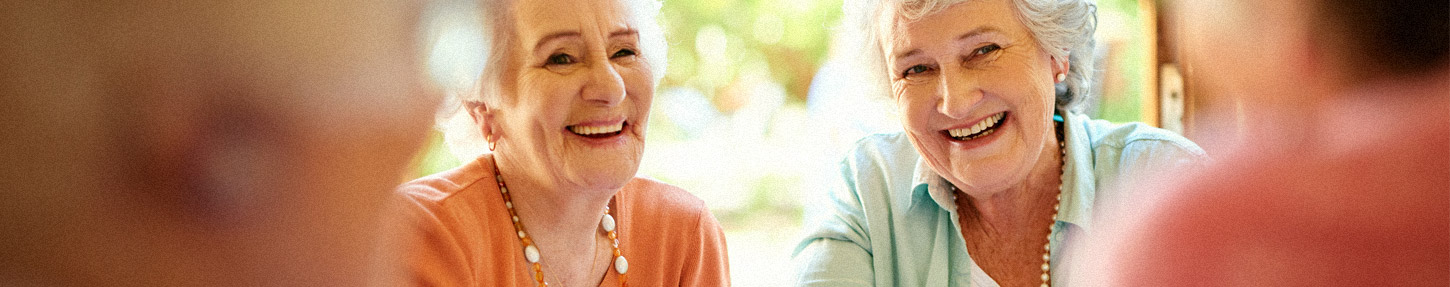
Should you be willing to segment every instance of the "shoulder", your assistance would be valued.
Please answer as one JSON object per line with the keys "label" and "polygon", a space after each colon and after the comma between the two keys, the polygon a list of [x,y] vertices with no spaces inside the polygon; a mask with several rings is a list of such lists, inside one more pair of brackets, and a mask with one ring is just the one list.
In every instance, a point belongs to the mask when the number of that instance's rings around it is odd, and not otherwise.
{"label": "shoulder", "polygon": [[652,179],[641,177],[636,177],[628,182],[621,192],[621,204],[627,204],[636,217],[651,219],[648,221],[668,221],[674,223],[679,223],[698,220],[701,216],[709,216],[709,211],[703,200],[678,187]]}
{"label": "shoulder", "polygon": [[881,133],[869,135],[857,141],[854,145],[848,152],[845,158],[849,160],[857,162],[884,161],[909,161],[914,162],[917,154],[914,147],[907,136],[904,132],[895,132],[891,133]]}
{"label": "shoulder", "polygon": [[[1450,208],[1443,179],[1450,178],[1450,165],[1441,156],[1427,173],[1404,167],[1416,165],[1414,158],[1395,158],[1398,151],[1342,158],[1316,157],[1308,152],[1289,154],[1244,154],[1228,159],[1180,186],[1179,194],[1160,206],[1143,229],[1155,231],[1142,235],[1139,242],[1156,242],[1148,246],[1134,246],[1144,251],[1137,259],[1151,261],[1149,265],[1174,267],[1171,271],[1153,270],[1149,274],[1164,274],[1164,282],[1181,282],[1182,277],[1172,278],[1171,272],[1188,272],[1221,266],[1191,266],[1180,262],[1226,262],[1223,250],[1291,250],[1280,253],[1252,253],[1254,261],[1234,261],[1237,266],[1312,266],[1300,269],[1323,272],[1304,272],[1334,276],[1311,276],[1316,279],[1337,278],[1331,282],[1363,282],[1364,278],[1393,281],[1387,274],[1413,274],[1415,280],[1431,277],[1436,279],[1422,282],[1445,282],[1444,270],[1450,263],[1443,254],[1450,251],[1446,232],[1425,232],[1424,226],[1443,226],[1450,222],[1444,215]],[[1325,263],[1312,258],[1379,258],[1371,264]],[[1358,270],[1347,275],[1337,271]]]}
{"label": "shoulder", "polygon": [[480,184],[492,184],[489,180],[492,175],[492,167],[486,164],[481,160],[474,160],[456,168],[412,180],[397,187],[397,193],[408,200],[426,207],[431,206],[440,206],[469,190],[475,189]]}
{"label": "shoulder", "polygon": [[842,175],[852,180],[863,177],[869,177],[884,178],[898,176],[910,178],[920,156],[906,134],[902,132],[873,134],[858,140],[842,159],[840,165]]}
{"label": "shoulder", "polygon": [[1118,124],[1098,119],[1091,119],[1079,114],[1073,114],[1074,118],[1087,134],[1093,148],[1111,148],[1121,150],[1144,149],[1154,150],[1163,149],[1169,149],[1186,155],[1201,156],[1205,155],[1203,149],[1193,142],[1174,132],[1154,127],[1138,122],[1133,122]]}

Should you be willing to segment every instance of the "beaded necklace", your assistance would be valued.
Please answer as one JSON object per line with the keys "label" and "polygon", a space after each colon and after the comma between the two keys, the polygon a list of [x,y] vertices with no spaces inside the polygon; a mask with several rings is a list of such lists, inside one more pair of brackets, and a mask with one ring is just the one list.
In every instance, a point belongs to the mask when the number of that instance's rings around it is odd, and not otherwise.
{"label": "beaded necklace", "polygon": [[[523,246],[525,258],[530,264],[534,273],[534,277],[539,287],[548,286],[540,262],[541,253],[526,232],[523,226],[511,200],[511,195],[498,169],[498,164],[494,161],[495,176],[502,196],[518,236]],[[601,228],[612,242],[614,260],[613,265],[617,273],[620,286],[628,286],[627,279],[628,262],[621,253],[619,240],[616,231],[616,223],[607,204],[600,223]]]}
{"label": "beaded necklace", "polygon": [[[1042,257],[1043,263],[1041,266],[1042,273],[1040,277],[1042,281],[1040,287],[1051,287],[1050,275],[1051,241],[1052,234],[1057,230],[1056,224],[1060,211],[1060,206],[1063,187],[1063,182],[1060,182],[1058,191],[1053,208],[1054,210],[1052,221],[1049,226],[1049,231],[1047,236],[1048,242],[1044,244],[1044,251]],[[1056,135],[1058,140],[1059,146],[1060,158],[1059,179],[1064,174],[1066,155],[1064,134],[1062,124],[1062,118],[1054,114]],[[954,198],[958,190],[954,185],[949,185]]]}

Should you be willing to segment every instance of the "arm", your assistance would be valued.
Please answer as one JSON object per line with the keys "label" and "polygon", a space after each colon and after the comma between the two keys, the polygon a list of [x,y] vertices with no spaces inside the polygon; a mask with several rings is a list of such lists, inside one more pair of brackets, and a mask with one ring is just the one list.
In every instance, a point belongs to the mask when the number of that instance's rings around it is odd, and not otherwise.
{"label": "arm", "polygon": [[873,286],[874,279],[873,261],[863,208],[854,183],[855,168],[848,162],[842,162],[840,176],[829,189],[825,199],[812,201],[819,204],[807,204],[807,235],[798,246],[793,259],[797,275],[796,286]]}
{"label": "arm", "polygon": [[470,273],[470,265],[452,229],[448,228],[437,212],[437,208],[429,208],[432,203],[407,194],[399,195],[398,213],[404,219],[397,222],[402,225],[395,228],[401,233],[399,237],[403,239],[399,248],[402,252],[400,257],[406,265],[402,270],[404,281],[413,286],[474,286]]}
{"label": "arm", "polygon": [[697,222],[697,232],[699,239],[696,246],[698,251],[696,260],[689,261],[692,266],[686,266],[681,278],[681,286],[730,286],[729,279],[729,268],[725,238],[722,228],[707,208],[702,205]]}

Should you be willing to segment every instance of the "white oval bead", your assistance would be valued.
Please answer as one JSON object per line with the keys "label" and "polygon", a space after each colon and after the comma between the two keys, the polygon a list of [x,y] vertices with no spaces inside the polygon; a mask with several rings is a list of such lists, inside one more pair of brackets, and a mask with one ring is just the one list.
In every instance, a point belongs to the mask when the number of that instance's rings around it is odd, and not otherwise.
{"label": "white oval bead", "polygon": [[526,235],[524,231],[518,231],[518,235],[521,239],[525,237]]}
{"label": "white oval bead", "polygon": [[511,202],[506,202],[506,207],[512,209],[513,207]]}
{"label": "white oval bead", "polygon": [[608,214],[604,214],[601,220],[601,226],[606,232],[610,232],[615,231],[616,224],[614,218]]}
{"label": "white oval bead", "polygon": [[615,267],[616,271],[620,274],[625,274],[628,269],[628,263],[624,256],[620,256],[616,257],[615,263]]}
{"label": "white oval bead", "polygon": [[1050,277],[1047,273],[1045,273],[1041,275],[1042,282],[1043,281],[1047,281],[1051,278]]}
{"label": "white oval bead", "polygon": [[526,246],[524,251],[526,259],[531,263],[535,263],[539,262],[540,256],[539,250],[533,245],[528,245],[530,246]]}

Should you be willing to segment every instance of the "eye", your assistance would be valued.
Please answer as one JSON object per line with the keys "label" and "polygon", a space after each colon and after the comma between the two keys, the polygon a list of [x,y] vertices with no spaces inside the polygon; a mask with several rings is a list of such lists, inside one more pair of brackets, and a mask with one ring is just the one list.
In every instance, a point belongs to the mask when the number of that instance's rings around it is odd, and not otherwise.
{"label": "eye", "polygon": [[989,54],[996,51],[1000,50],[1002,48],[996,44],[989,44],[989,45],[978,48],[973,51],[973,56],[977,56]]}
{"label": "eye", "polygon": [[637,55],[637,52],[631,49],[621,49],[613,54],[610,58],[617,58],[624,57],[633,56]]}
{"label": "eye", "polygon": [[915,65],[908,68],[902,72],[901,77],[906,78],[918,74],[928,72],[932,68],[925,65]]}
{"label": "eye", "polygon": [[546,65],[563,65],[572,64],[577,62],[573,56],[566,54],[561,53],[557,54],[554,54],[548,57],[546,61]]}

